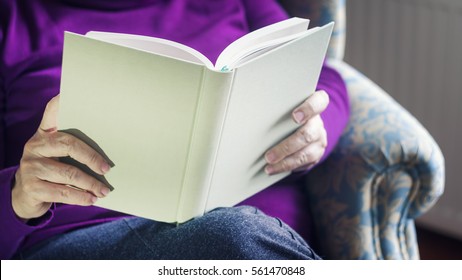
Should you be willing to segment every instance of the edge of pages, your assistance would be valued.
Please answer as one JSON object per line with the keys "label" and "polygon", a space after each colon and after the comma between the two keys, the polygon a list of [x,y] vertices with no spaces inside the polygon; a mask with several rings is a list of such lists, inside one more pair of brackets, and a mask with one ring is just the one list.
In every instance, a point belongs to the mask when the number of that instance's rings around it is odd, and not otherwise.
{"label": "edge of pages", "polygon": [[279,44],[289,41],[302,32],[307,30],[309,23],[308,19],[294,17],[283,21],[272,24],[251,32],[234,41],[223,50],[217,59],[215,65],[206,57],[201,53],[190,47],[177,42],[159,38],[139,35],[118,33],[91,31],[86,34],[85,37],[103,41],[156,54],[203,65],[212,70],[219,71],[230,68],[228,64],[235,64],[240,56],[245,56],[252,53],[257,47],[263,48],[272,44]]}

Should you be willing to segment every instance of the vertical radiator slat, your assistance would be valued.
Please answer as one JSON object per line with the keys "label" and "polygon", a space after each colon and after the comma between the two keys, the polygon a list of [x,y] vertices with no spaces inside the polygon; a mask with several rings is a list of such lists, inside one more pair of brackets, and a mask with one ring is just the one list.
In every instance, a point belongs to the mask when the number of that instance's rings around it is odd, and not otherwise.
{"label": "vertical radiator slat", "polygon": [[431,66],[429,56],[431,48],[431,38],[432,28],[428,22],[428,20],[432,18],[430,9],[429,9],[423,5],[416,6],[416,26],[418,26],[414,37],[416,42],[415,55],[415,62],[413,71],[410,73],[412,76],[411,81],[414,86],[413,90],[414,96],[415,108],[413,111],[414,115],[421,121],[425,115],[427,101],[422,98],[424,92],[425,94],[427,86],[426,83],[426,79],[429,75]]}
{"label": "vertical radiator slat", "polygon": [[386,19],[383,23],[383,36],[384,48],[381,53],[376,53],[377,56],[381,57],[382,77],[370,77],[380,85],[388,85],[388,90],[396,92],[394,77],[396,67],[393,60],[387,58],[391,57],[395,57],[395,46],[396,36],[395,31],[399,27],[394,17],[390,19],[390,15],[396,14],[396,4],[392,1],[382,1],[383,5],[383,14]]}

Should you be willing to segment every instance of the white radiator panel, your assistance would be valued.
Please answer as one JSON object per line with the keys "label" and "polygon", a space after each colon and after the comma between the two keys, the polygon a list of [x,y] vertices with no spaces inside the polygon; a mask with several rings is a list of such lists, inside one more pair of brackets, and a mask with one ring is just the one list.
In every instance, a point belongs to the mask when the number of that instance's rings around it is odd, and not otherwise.
{"label": "white radiator panel", "polygon": [[420,120],[440,145],[446,160],[446,189],[444,195],[430,212],[417,220],[421,224],[462,239],[462,0],[348,0],[347,5],[347,38],[345,60],[376,82]]}

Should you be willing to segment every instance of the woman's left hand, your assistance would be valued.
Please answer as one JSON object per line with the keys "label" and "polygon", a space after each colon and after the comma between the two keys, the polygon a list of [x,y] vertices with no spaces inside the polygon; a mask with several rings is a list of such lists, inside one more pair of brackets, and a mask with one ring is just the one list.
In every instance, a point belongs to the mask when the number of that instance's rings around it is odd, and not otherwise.
{"label": "woman's left hand", "polygon": [[326,109],[329,102],[329,97],[325,91],[317,91],[307,98],[305,102],[298,107],[293,111],[292,116],[295,122],[302,125],[297,131],[266,152],[265,157],[268,164],[265,168],[265,172],[270,175],[290,171],[303,171],[319,162],[325,151],[327,144],[327,136],[323,121],[319,115]]}

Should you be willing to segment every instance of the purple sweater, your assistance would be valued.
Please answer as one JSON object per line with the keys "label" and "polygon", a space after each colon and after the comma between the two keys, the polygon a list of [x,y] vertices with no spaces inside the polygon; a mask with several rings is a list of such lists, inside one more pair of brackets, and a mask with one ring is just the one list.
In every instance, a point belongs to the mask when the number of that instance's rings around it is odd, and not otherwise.
{"label": "purple sweater", "polygon": [[[180,42],[196,49],[215,61],[219,53],[230,43],[251,30],[285,19],[287,16],[274,0],[234,0],[220,1],[198,0],[178,0],[174,1],[158,0],[115,1],[109,0],[40,0],[34,1],[0,0],[0,194],[0,259],[10,258],[17,252],[55,235],[78,228],[118,219],[127,215],[92,206],[86,207],[56,204],[42,217],[23,223],[15,216],[11,204],[11,191],[24,144],[36,131],[47,102],[59,92],[63,35],[64,30],[83,34],[91,30],[131,33],[160,37]],[[293,174],[291,179],[285,180],[249,199],[244,203],[257,206],[270,215],[281,217],[287,223],[303,234],[307,228],[306,204],[300,194],[300,189]],[[337,72],[325,66],[322,71],[318,88],[326,90],[330,96],[330,104],[322,116],[327,131],[329,144],[325,156],[332,150],[347,122],[349,111],[345,86]]]}

